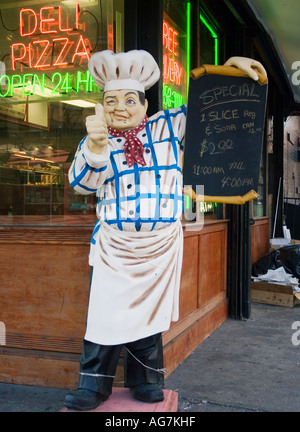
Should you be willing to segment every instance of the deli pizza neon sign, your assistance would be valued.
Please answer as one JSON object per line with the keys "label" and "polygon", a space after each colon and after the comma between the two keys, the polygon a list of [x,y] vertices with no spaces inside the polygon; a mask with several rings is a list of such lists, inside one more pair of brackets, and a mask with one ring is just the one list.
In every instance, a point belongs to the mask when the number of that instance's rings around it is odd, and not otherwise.
{"label": "deli pizza neon sign", "polygon": [[[12,68],[15,72],[18,65],[22,70],[24,64],[31,69],[50,69],[56,67],[60,67],[73,65],[77,60],[80,65],[83,60],[89,61],[91,47],[88,39],[85,40],[79,32],[79,20],[80,14],[79,7],[79,3],[75,3],[75,9],[74,26],[70,27],[69,18],[68,14],[65,15],[65,22],[63,22],[63,14],[61,6],[56,7],[52,6],[41,7],[38,13],[30,8],[24,8],[19,11],[19,22],[20,36],[23,38],[34,38],[28,44],[21,42],[11,44],[11,58]],[[72,59],[67,61],[67,57]]]}
{"label": "deli pizza neon sign", "polygon": [[[89,92],[94,90],[94,82],[86,68],[92,48],[87,32],[91,28],[82,17],[87,10],[80,10],[78,1],[74,6],[72,13],[63,10],[61,6],[44,6],[36,10],[29,8],[22,8],[19,12],[19,40],[12,43],[9,48],[13,76],[4,75],[0,76],[0,98],[12,97],[19,87],[22,91],[25,96],[37,94],[46,96],[46,81],[51,84],[52,90],[51,95],[56,96],[64,93],[85,91]],[[79,72],[78,67],[84,67]],[[52,76],[48,71],[53,71]]]}

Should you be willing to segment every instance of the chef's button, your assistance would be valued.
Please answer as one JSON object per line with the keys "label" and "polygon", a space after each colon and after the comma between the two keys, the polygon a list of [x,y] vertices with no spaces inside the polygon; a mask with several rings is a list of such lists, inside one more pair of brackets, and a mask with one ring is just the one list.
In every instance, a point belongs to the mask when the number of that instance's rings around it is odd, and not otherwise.
{"label": "chef's button", "polygon": [[132,211],[131,209],[129,212],[130,215],[133,215],[134,213],[133,209]]}
{"label": "chef's button", "polygon": [[167,203],[163,203],[162,206],[164,208],[166,208],[168,204]]}
{"label": "chef's button", "polygon": [[129,190],[132,186],[132,184],[128,184],[127,187]]}
{"label": "chef's button", "polygon": [[161,178],[161,175],[159,174],[157,174],[156,177],[156,178],[160,179],[158,178]]}
{"label": "chef's button", "polygon": [[145,151],[146,153],[150,153],[151,151],[148,147]]}
{"label": "chef's button", "polygon": [[123,161],[123,165],[127,165],[127,161],[125,161],[127,160]]}

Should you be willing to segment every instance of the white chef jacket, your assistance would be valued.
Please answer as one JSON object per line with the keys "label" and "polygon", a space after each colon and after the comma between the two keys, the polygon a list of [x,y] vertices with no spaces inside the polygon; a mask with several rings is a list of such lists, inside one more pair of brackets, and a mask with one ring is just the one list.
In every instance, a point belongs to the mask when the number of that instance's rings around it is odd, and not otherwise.
{"label": "white chef jacket", "polygon": [[[178,320],[178,301],[182,255],[182,231],[180,221],[183,203],[182,182],[182,164],[186,117],[186,105],[176,109],[172,109],[159,112],[150,118],[145,128],[137,134],[144,147],[145,166],[135,164],[129,169],[123,150],[124,137],[110,137],[106,151],[102,154],[94,154],[88,149],[86,137],[81,141],[69,171],[69,182],[81,195],[96,192],[98,198],[97,209],[97,220],[92,237],[89,263],[94,267],[89,306],[86,339],[105,345],[111,345],[133,341],[168,329],[171,321]],[[143,259],[135,252],[144,247],[151,252],[159,241],[164,238],[169,245],[167,250],[161,246],[161,257],[155,255],[155,261]],[[121,263],[120,252],[124,249],[126,242],[134,244],[135,250],[131,250],[131,261],[136,256],[136,262],[129,262],[129,254]],[[166,276],[166,265],[174,274],[174,279]],[[156,271],[153,262],[161,262],[161,273]],[[135,287],[134,297],[128,300],[131,285]],[[119,246],[118,254],[112,246]]]}

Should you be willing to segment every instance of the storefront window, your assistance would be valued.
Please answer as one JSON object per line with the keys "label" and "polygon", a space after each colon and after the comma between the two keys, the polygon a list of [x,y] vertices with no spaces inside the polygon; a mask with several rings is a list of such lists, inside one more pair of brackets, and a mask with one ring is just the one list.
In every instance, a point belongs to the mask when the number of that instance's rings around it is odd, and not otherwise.
{"label": "storefront window", "polygon": [[119,52],[123,50],[124,34],[123,36],[124,0],[82,0],[78,2],[71,0],[46,2],[34,0],[9,2],[0,0],[0,36],[1,40],[0,75],[0,224],[56,223],[61,224],[92,223],[95,216],[95,195],[80,196],[75,193],[68,183],[68,171],[78,144],[85,135],[85,117],[94,113],[95,104],[101,100],[102,96],[100,89],[96,87],[87,67],[88,60],[93,52],[105,49],[110,49]]}

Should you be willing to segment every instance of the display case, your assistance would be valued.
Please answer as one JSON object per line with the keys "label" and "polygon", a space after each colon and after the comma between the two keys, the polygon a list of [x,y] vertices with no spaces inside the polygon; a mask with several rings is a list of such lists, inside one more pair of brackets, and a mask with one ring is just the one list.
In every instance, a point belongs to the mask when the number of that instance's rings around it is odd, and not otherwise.
{"label": "display case", "polygon": [[15,167],[10,167],[0,166],[0,192],[2,198],[0,204],[0,214],[9,216],[16,215],[60,215],[64,214],[64,176],[62,168],[56,167],[47,169],[42,167],[33,169],[34,168]]}

